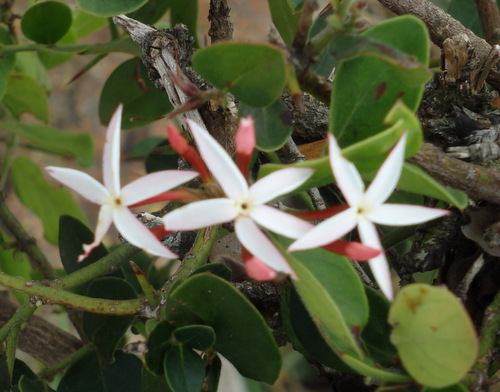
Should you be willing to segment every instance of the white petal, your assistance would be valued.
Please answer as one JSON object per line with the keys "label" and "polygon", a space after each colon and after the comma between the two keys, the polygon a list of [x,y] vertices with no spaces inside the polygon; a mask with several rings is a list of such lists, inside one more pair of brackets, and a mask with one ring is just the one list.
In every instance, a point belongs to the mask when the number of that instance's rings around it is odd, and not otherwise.
{"label": "white petal", "polygon": [[176,209],[162,217],[166,230],[174,231],[181,230],[194,230],[230,221],[236,218],[238,211],[233,200],[224,198],[218,198],[194,202]]}
{"label": "white petal", "polygon": [[195,140],[201,155],[205,163],[228,197],[235,200],[246,198],[248,191],[248,185],[245,179],[231,158],[227,153],[210,134],[193,121],[187,120],[192,135]]}
{"label": "white petal", "polygon": [[284,257],[269,238],[265,235],[251,219],[243,217],[239,217],[235,222],[235,231],[237,236],[241,243],[248,251],[270,267],[277,271],[282,271],[295,277],[295,274]]}
{"label": "white petal", "polygon": [[154,255],[171,259],[172,258],[177,258],[177,255],[164,246],[151,232],[146,226],[141,223],[127,208],[123,207],[121,208],[115,208],[113,216],[114,222],[116,227],[121,234],[129,243]]}
{"label": "white petal", "polygon": [[364,183],[359,173],[356,168],[351,162],[344,158],[334,136],[330,133],[328,134],[329,146],[329,157],[330,163],[336,182],[348,204],[352,207],[362,200],[364,191]]}
{"label": "white petal", "polygon": [[374,208],[366,217],[375,223],[392,226],[405,226],[418,224],[441,217],[450,213],[448,210],[413,205],[395,204],[383,204]]}
{"label": "white petal", "polygon": [[371,270],[380,289],[389,300],[393,300],[393,290],[389,266],[378,235],[375,226],[369,220],[361,220],[358,224],[358,231],[363,244],[376,249],[381,249],[382,253],[378,256],[368,261]]}
{"label": "white petal", "polygon": [[302,236],[289,247],[287,251],[293,251],[309,249],[323,246],[341,238],[343,236],[352,230],[356,225],[357,216],[355,208],[349,208],[320,223]]}
{"label": "white petal", "polygon": [[248,215],[258,224],[263,227],[278,234],[294,239],[298,238],[314,227],[311,223],[305,221],[278,209],[265,205],[262,205],[253,207]]}
{"label": "white petal", "polygon": [[47,172],[54,178],[66,186],[72,189],[90,201],[97,204],[102,205],[106,203],[109,196],[109,192],[104,186],[89,175],[83,172],[76,170],[67,168],[55,167],[49,166],[51,167],[46,167]]}
{"label": "white petal", "polygon": [[106,136],[106,141],[104,146],[103,159],[103,182],[106,188],[113,194],[117,195],[120,191],[120,147],[121,125],[121,119],[123,106],[120,104],[114,113],[109,123]]}
{"label": "white petal", "polygon": [[112,208],[106,205],[104,205],[99,212],[97,225],[95,230],[94,239],[92,243],[83,245],[84,254],[80,255],[79,262],[83,260],[88,256],[91,251],[101,243],[104,236],[108,230],[112,222],[113,218]]}
{"label": "white petal", "polygon": [[299,187],[313,174],[314,170],[306,168],[286,168],[274,172],[264,177],[252,185],[249,190],[250,197],[255,204],[261,204],[266,203]]}
{"label": "white petal", "polygon": [[406,142],[406,132],[404,132],[380,168],[372,182],[368,188],[365,197],[374,205],[380,204],[386,201],[394,190],[399,180],[404,162],[404,157]]}
{"label": "white petal", "polygon": [[197,177],[199,173],[192,171],[169,170],[165,170],[146,175],[128,184],[121,190],[123,205],[130,205],[148,199],[161,193],[176,187]]}

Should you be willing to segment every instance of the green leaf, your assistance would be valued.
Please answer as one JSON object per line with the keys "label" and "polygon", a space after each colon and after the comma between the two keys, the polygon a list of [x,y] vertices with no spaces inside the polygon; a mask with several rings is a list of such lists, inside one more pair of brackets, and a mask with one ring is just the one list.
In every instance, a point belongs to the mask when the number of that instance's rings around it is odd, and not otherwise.
{"label": "green leaf", "polygon": [[462,379],[476,360],[478,347],[478,341],[474,327],[465,309],[458,299],[446,287],[435,287],[424,284],[411,284],[403,288],[396,297],[390,309],[388,320],[393,328],[391,341],[397,348],[404,367],[417,382],[425,386],[436,388],[442,388],[456,383]]}
{"label": "green leaf", "polygon": [[322,249],[314,249],[312,250],[302,251],[287,255],[287,259],[298,277],[293,283],[316,325],[331,348],[337,353],[349,353],[356,357],[362,357],[362,352],[352,331],[361,331],[368,321],[368,302],[360,278],[346,257],[335,254]]}
{"label": "green leaf", "polygon": [[268,0],[270,10],[273,23],[276,27],[286,45],[290,46],[292,43],[296,32],[298,21],[300,17],[300,13],[292,8],[288,0]]}
{"label": "green leaf", "polygon": [[92,251],[83,261],[79,262],[78,258],[83,252],[82,245],[91,243],[94,238],[93,232],[84,224],[74,217],[66,215],[61,215],[59,222],[59,252],[62,264],[67,274],[74,272],[95,262],[109,253],[102,243]]}
{"label": "green leaf", "polygon": [[[43,64],[47,69],[53,68],[70,60],[76,53],[55,53],[47,51],[39,51],[38,56]],[[72,29],[70,29],[63,37],[58,40],[58,44],[77,44],[77,39]]]}
{"label": "green leaf", "polygon": [[7,123],[0,123],[0,126],[13,134],[17,135],[29,142],[29,144],[35,148],[68,157],[76,158],[80,166],[88,167],[91,166],[94,156],[94,145],[91,133],[84,133],[74,134],[52,127],[33,124]]}
{"label": "green leaf", "polygon": [[87,221],[80,208],[73,200],[66,189],[54,189],[45,179],[38,166],[25,156],[15,158],[12,164],[12,180],[17,194],[23,204],[24,204],[41,219],[44,229],[44,235],[47,240],[53,243],[57,243],[59,227],[59,217],[64,214],[73,216],[83,222]]}
{"label": "green leaf", "polygon": [[142,392],[141,381],[142,361],[134,355],[117,352],[115,356],[115,361],[111,364],[104,363],[99,360],[96,353],[91,353],[72,365],[67,369],[58,386],[57,392],[109,392],[113,391]]}
{"label": "green leaf", "polygon": [[[106,82],[100,95],[99,108],[99,116],[102,124],[107,124],[119,103],[123,103],[122,129],[128,129],[145,126],[153,121],[158,117],[165,115],[173,109],[166,95],[155,87],[149,79],[146,68],[138,58],[134,58],[124,62],[114,70]],[[142,120],[131,122],[130,118],[139,118]]]}
{"label": "green leaf", "polygon": [[215,333],[212,327],[204,325],[190,325],[182,327],[175,330],[173,334],[174,337],[177,341],[190,348],[201,351],[206,351],[212,347],[215,343]]}
{"label": "green leaf", "polygon": [[165,378],[162,374],[159,376],[149,372],[144,366],[142,373],[142,392],[171,392],[171,389],[169,388]]}
{"label": "green leaf", "polygon": [[199,392],[202,390],[205,376],[205,364],[198,354],[191,349],[181,345],[174,345],[167,350],[164,359],[164,371],[167,382],[173,392]]}
{"label": "green leaf", "polygon": [[[421,98],[425,82],[425,78],[419,77],[417,86],[412,80],[415,71],[407,65],[401,63],[400,57],[389,61],[390,56],[382,57],[378,54],[371,51],[363,55],[344,61],[339,64],[333,84],[332,91],[330,122],[330,130],[335,134],[340,145],[347,146],[374,135],[381,131],[385,128],[384,119],[397,100],[401,99],[410,110],[416,111]],[[429,56],[429,40],[427,31],[423,23],[416,18],[408,15],[387,20],[374,26],[363,33],[361,39],[368,39],[372,42],[377,41],[384,45],[392,48],[395,54],[401,52],[410,56],[407,62],[427,65]],[[415,65],[417,72],[421,72],[422,66]],[[432,77],[429,72],[428,78]]]}
{"label": "green leaf", "polygon": [[[94,343],[104,360],[110,363],[114,360],[114,353],[128,328],[133,320],[135,316],[117,316],[97,314],[85,312],[83,315],[83,329],[87,338]],[[97,298],[123,300],[138,298],[132,286],[122,279],[111,277],[103,277],[92,281],[86,293],[88,297]]]}
{"label": "green leaf", "polygon": [[421,392],[467,392],[470,390],[467,388],[462,384],[455,384],[448,387],[442,388],[432,388],[424,387]]}
{"label": "green leaf", "polygon": [[348,354],[344,354],[342,358],[351,368],[355,369],[358,373],[368,377],[379,379],[393,383],[398,383],[402,384],[411,382],[411,378],[405,375],[390,372],[381,368],[377,365],[359,359],[352,356]]}
{"label": "green leaf", "polygon": [[44,382],[40,380],[33,380],[23,375],[21,377],[17,386],[20,392],[51,392],[55,391],[51,388]]}
{"label": "green leaf", "polygon": [[222,362],[219,356],[216,356],[210,359],[210,363],[207,367],[206,382],[207,387],[206,390],[208,392],[215,392],[219,390],[218,388],[222,367]]}
{"label": "green leaf", "polygon": [[[5,94],[7,88],[8,76],[10,72],[13,68],[16,60],[16,54],[12,53],[2,57],[2,61],[0,61],[0,102]],[[6,28],[2,25],[0,25],[0,44],[4,44],[8,45],[14,42],[13,38]]]}
{"label": "green leaf", "polygon": [[[127,16],[142,23],[152,25],[159,21],[169,8],[169,1],[161,0],[150,0],[137,10],[128,14]],[[171,24],[172,26],[175,24]]]}
{"label": "green leaf", "polygon": [[284,87],[287,76],[286,61],[285,54],[280,50],[270,45],[264,44],[238,43],[219,43],[197,51],[192,58],[193,68],[210,83],[220,89],[226,89],[238,99],[251,106],[258,107],[267,106],[276,100]]}
{"label": "green leaf", "polygon": [[462,23],[462,25],[471,30],[479,37],[484,37],[483,31],[475,2],[471,2],[467,0],[430,0],[431,2],[440,7],[454,18]]}
{"label": "green leaf", "polygon": [[97,17],[81,10],[73,10],[73,23],[71,29],[77,39],[83,38],[99,30],[107,25],[107,18]]}
{"label": "green leaf", "polygon": [[173,342],[172,338],[173,328],[168,321],[162,320],[155,325],[148,338],[147,344],[148,346],[148,350],[145,356],[145,362],[148,369],[155,375],[162,375],[164,371],[163,365],[163,361],[166,351],[172,346]]}
{"label": "green leaf", "polygon": [[85,11],[89,13],[97,16],[106,17],[114,16],[131,12],[137,10],[147,2],[147,0],[108,0],[104,1],[100,0],[76,0],[77,5],[78,5]]}
{"label": "green leaf", "polygon": [[279,149],[286,143],[292,132],[292,119],[291,114],[286,105],[281,100],[277,100],[270,105],[262,108],[254,108],[242,102],[239,107],[239,117],[252,116],[255,122],[256,140],[256,147],[262,151],[270,152]]}
{"label": "green leaf", "polygon": [[21,20],[21,29],[26,37],[36,42],[46,44],[54,44],[68,32],[72,22],[72,13],[70,8],[64,3],[56,1],[45,1],[34,5],[25,12]]}
{"label": "green leaf", "polygon": [[[8,275],[13,276],[21,277],[28,281],[32,280],[32,270],[30,262],[25,254],[15,249],[4,249],[0,251],[0,270]],[[28,300],[29,295],[25,293],[13,290],[12,293],[15,297],[18,303],[21,304]]]}
{"label": "green leaf", "polygon": [[22,113],[29,112],[42,121],[48,121],[49,117],[48,98],[45,91],[38,82],[26,74],[14,72],[9,74],[6,92],[4,96],[3,101],[8,108],[12,112],[14,116],[19,117]]}
{"label": "green leaf", "polygon": [[198,0],[167,0],[166,2],[170,8],[170,22],[171,26],[175,26],[177,23],[181,23],[187,26],[195,40],[195,46],[198,47],[197,36],[198,4]]}
{"label": "green leaf", "polygon": [[281,357],[275,342],[262,316],[250,303],[247,299],[228,282],[221,278],[208,274],[198,274],[189,278],[173,291],[170,296],[166,308],[168,320],[179,326],[195,324],[202,324],[210,326],[214,329],[216,337],[215,350],[219,352],[233,364],[243,376],[272,384],[278,377],[281,365]]}
{"label": "green leaf", "polygon": [[211,262],[201,266],[194,271],[193,274],[206,273],[210,273],[222,278],[227,281],[231,281],[232,276],[232,272],[230,268],[223,264],[214,262],[214,263]]}

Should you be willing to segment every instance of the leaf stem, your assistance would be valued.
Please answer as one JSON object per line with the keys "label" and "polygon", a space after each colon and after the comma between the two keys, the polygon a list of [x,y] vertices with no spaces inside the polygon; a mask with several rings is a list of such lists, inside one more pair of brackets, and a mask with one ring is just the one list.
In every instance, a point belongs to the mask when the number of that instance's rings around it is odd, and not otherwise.
{"label": "leaf stem", "polygon": [[93,343],[88,343],[73,353],[64,358],[63,360],[53,366],[42,369],[37,375],[39,378],[44,379],[49,381],[53,379],[53,377],[64,369],[77,362],[84,357],[96,349]]}
{"label": "leaf stem", "polygon": [[8,336],[11,329],[16,328],[21,325],[29,319],[35,311],[37,307],[27,301],[20,306],[15,313],[0,329],[0,343],[6,340]]}

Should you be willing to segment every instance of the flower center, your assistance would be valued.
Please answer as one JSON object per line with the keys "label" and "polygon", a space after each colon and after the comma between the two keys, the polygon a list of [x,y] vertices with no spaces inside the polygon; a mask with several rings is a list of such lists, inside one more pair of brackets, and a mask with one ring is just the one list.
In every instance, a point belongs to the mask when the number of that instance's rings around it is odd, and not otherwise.
{"label": "flower center", "polygon": [[372,209],[372,208],[371,204],[363,200],[357,206],[357,212],[358,216],[360,216],[364,217],[368,214],[369,214]]}
{"label": "flower center", "polygon": [[243,216],[248,216],[249,213],[252,207],[251,203],[248,202],[248,200],[244,200],[236,203],[236,207],[238,211],[239,214]]}

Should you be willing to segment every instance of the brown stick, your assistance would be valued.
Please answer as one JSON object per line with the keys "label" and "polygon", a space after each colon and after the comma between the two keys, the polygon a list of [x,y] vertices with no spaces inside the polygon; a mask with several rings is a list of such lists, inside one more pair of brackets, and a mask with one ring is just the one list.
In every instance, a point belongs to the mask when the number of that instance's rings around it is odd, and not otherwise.
{"label": "brown stick", "polygon": [[500,42],[500,12],[496,2],[496,0],[476,0],[476,6],[481,22],[485,38],[488,43],[492,45],[496,44]]}

